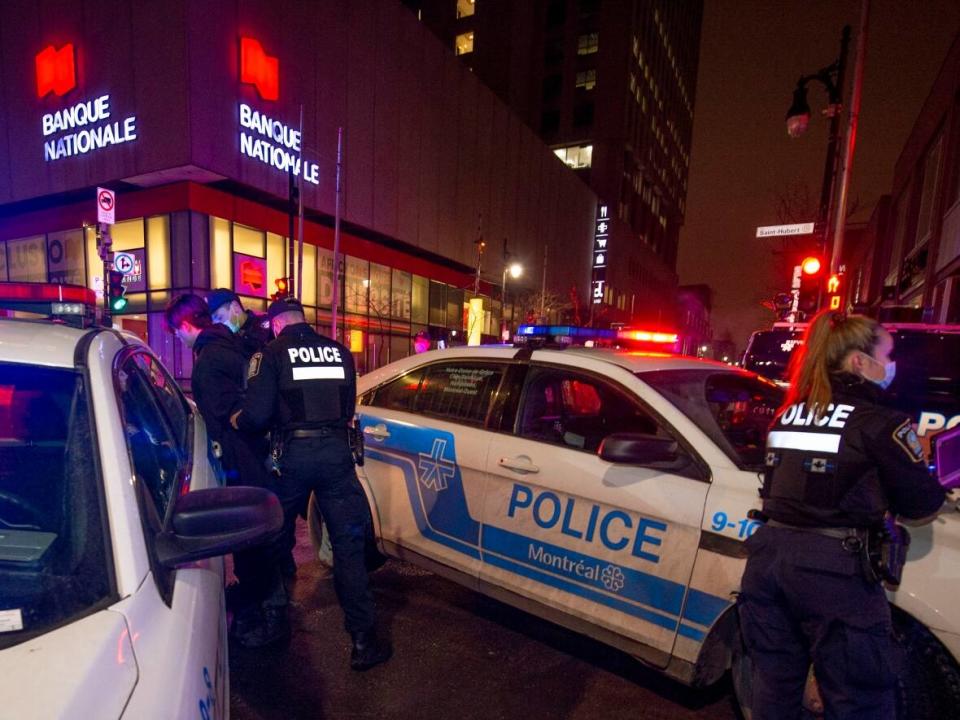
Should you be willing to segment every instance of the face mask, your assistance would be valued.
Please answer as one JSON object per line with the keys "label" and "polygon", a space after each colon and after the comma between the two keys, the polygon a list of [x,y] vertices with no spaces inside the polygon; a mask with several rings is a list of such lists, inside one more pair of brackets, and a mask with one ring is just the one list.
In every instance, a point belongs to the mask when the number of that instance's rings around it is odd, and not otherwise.
{"label": "face mask", "polygon": [[[892,383],[896,374],[896,361],[891,361],[884,364],[884,377],[880,380],[869,380],[877,384],[882,389],[887,389]],[[875,363],[880,364],[880,362],[871,356],[864,353],[865,356]]]}

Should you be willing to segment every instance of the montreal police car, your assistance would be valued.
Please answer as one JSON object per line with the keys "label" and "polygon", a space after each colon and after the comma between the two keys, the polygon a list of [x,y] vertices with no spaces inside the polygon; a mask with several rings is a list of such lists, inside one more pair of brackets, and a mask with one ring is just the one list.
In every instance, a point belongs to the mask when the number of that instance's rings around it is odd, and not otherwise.
{"label": "montreal police car", "polygon": [[[388,555],[417,563],[478,590],[615,646],[683,682],[699,686],[715,682],[732,664],[737,693],[745,698],[750,671],[740,652],[734,603],[745,561],[744,542],[759,526],[747,513],[758,505],[767,429],[782,400],[782,390],[772,382],[728,365],[657,353],[588,348],[540,349],[497,346],[433,351],[398,361],[360,378],[358,415],[366,446],[366,464],[360,469],[381,549]],[[960,516],[951,509],[931,525],[914,530],[911,555],[900,590],[892,595],[898,626],[910,653],[910,671],[903,684],[912,708],[908,717],[941,717],[936,710],[960,696],[960,607],[955,598],[960,572]]]}
{"label": "montreal police car", "polygon": [[[101,328],[74,328],[44,320],[0,319],[0,698],[0,716],[12,718],[227,718],[229,702],[222,560],[212,558],[259,540],[279,527],[281,515],[276,498],[260,489],[219,487],[202,421],[149,348],[132,336]],[[57,312],[83,313],[93,300],[83,288],[56,288],[50,298],[46,286],[20,286],[18,310],[37,310],[58,300]],[[8,284],[0,283],[0,295],[11,290]]]}

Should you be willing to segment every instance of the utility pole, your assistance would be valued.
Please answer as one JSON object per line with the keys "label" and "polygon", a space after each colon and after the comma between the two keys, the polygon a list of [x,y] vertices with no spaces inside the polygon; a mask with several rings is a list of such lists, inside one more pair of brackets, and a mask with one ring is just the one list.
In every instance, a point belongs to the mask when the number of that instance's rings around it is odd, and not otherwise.
{"label": "utility pole", "polygon": [[300,110],[300,149],[298,163],[299,172],[298,179],[298,189],[297,193],[298,201],[298,231],[297,254],[297,269],[296,296],[302,303],[303,286],[302,288],[303,268],[304,217],[303,192],[303,148],[304,142],[303,137],[304,115],[303,105],[301,103]]}

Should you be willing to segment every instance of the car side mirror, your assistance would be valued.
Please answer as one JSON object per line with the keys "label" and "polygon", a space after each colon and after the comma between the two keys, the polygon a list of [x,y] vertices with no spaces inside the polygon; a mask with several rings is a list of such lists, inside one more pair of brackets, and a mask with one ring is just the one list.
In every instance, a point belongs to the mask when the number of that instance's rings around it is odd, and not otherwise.
{"label": "car side mirror", "polygon": [[679,456],[678,443],[672,439],[641,433],[622,432],[609,435],[604,438],[598,450],[599,457],[607,462],[643,465],[662,462],[675,462]]}
{"label": "car side mirror", "polygon": [[162,565],[170,567],[203,559],[228,554],[267,542],[281,530],[283,523],[282,507],[275,494],[263,488],[238,486],[234,487],[218,487],[191,491],[176,499],[168,529],[156,536],[156,551]]}

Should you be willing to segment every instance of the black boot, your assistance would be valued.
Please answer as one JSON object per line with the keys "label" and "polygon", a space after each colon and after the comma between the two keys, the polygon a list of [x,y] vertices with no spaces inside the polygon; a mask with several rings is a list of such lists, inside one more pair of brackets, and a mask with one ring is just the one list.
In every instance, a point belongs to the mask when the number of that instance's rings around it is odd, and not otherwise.
{"label": "black boot", "polygon": [[388,642],[378,639],[375,630],[351,633],[352,641],[352,649],[350,661],[351,668],[356,671],[364,671],[387,661],[392,656],[392,648]]}
{"label": "black boot", "polygon": [[290,638],[290,629],[285,613],[281,615],[269,611],[265,612],[258,606],[252,606],[244,609],[235,615],[230,634],[232,638],[244,648],[259,648],[279,643]]}

